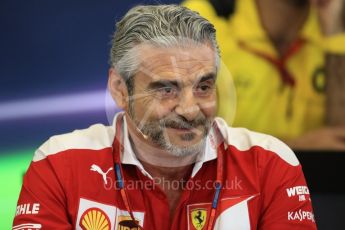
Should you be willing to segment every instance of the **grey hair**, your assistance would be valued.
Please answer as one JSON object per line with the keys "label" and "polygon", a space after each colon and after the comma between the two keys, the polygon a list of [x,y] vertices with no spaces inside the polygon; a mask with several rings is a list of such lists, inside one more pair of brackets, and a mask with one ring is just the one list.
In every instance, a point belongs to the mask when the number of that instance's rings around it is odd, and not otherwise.
{"label": "grey hair", "polygon": [[220,56],[219,49],[216,40],[216,30],[212,24],[196,12],[182,6],[176,5],[141,5],[133,8],[116,24],[116,31],[113,36],[110,54],[110,65],[115,68],[118,73],[125,80],[129,90],[133,87],[131,78],[137,70],[139,65],[139,59],[135,54],[135,47],[144,43],[148,43],[152,45],[165,47],[186,45],[186,41],[197,43],[204,43],[209,42],[215,51],[216,64],[218,67]]}

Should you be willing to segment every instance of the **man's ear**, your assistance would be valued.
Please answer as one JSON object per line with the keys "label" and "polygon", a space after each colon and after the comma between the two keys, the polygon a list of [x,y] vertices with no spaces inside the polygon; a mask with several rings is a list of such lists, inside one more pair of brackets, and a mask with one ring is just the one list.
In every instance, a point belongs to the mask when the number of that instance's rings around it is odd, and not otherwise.
{"label": "man's ear", "polygon": [[115,101],[117,105],[121,108],[126,111],[128,106],[128,92],[127,87],[124,80],[123,79],[117,72],[115,68],[110,68],[109,71],[108,75],[109,75],[108,81],[108,85],[109,93],[110,91],[112,97]]}

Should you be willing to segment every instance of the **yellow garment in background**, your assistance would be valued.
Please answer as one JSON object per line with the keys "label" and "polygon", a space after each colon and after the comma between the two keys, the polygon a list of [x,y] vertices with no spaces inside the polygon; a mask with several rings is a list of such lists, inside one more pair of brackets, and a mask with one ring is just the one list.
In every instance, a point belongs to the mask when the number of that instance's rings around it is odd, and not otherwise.
{"label": "yellow garment in background", "polygon": [[[266,133],[282,138],[295,138],[308,131],[322,126],[324,122],[325,103],[324,86],[324,54],[323,43],[333,51],[344,53],[345,50],[339,51],[329,38],[326,42],[321,36],[315,12],[311,9],[309,16],[299,36],[306,41],[299,51],[291,56],[286,63],[286,68],[294,77],[296,83],[294,87],[282,83],[279,70],[268,61],[240,47],[240,42],[271,57],[278,59],[278,54],[262,27],[254,0],[237,0],[235,12],[229,19],[219,17],[210,3],[206,0],[187,0],[183,4],[193,10],[197,11],[215,25],[217,32],[217,38],[221,52],[222,60],[231,73],[235,84],[237,96],[237,107],[233,126],[239,126]],[[218,115],[224,117],[226,121],[231,122],[229,114],[228,90],[229,79],[223,75],[219,75],[217,80],[219,100],[219,108]],[[344,41],[342,36],[338,41]]]}

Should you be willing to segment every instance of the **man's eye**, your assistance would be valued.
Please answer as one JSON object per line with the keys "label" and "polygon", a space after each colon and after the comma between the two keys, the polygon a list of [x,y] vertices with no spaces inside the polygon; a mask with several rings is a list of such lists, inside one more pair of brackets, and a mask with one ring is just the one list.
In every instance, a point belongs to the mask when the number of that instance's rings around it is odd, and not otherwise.
{"label": "man's eye", "polygon": [[212,93],[214,88],[214,84],[206,83],[202,83],[204,84],[201,84],[197,87],[195,88],[194,93],[198,96],[206,96]]}
{"label": "man's eye", "polygon": [[200,86],[200,88],[201,91],[206,91],[210,89],[210,86],[208,85],[204,85]]}
{"label": "man's eye", "polygon": [[177,89],[174,87],[161,87],[163,88],[159,88],[157,91],[159,95],[158,96],[163,98],[174,97],[177,95]]}

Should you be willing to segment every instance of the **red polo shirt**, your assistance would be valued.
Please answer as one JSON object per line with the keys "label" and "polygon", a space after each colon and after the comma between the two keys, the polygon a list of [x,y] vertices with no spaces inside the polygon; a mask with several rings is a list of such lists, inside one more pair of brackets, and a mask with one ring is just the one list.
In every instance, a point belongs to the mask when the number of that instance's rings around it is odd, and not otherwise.
{"label": "red polo shirt", "polygon": [[[107,127],[99,124],[84,130],[78,130],[71,133],[52,137],[37,150],[33,160],[25,176],[12,229],[137,229],[131,221],[118,188],[114,170],[114,153],[112,147],[115,134],[114,126]],[[224,161],[224,179],[213,229],[225,230],[232,229],[316,229],[309,192],[299,163],[293,152],[284,144],[273,137],[249,131],[245,129],[228,127],[223,120],[217,118],[216,123],[225,141]],[[205,152],[198,157],[191,176],[188,181],[162,184],[166,186],[184,187],[171,224],[169,220],[169,208],[167,198],[156,182],[145,170],[134,154],[129,141],[126,124],[124,120],[124,153],[121,158],[125,188],[137,223],[145,229],[194,229],[199,230],[207,228],[214,191],[214,183],[216,179],[218,157],[214,142],[213,131],[208,135]]]}

